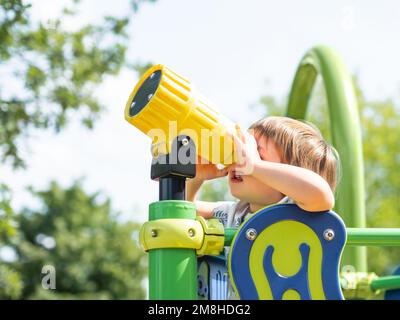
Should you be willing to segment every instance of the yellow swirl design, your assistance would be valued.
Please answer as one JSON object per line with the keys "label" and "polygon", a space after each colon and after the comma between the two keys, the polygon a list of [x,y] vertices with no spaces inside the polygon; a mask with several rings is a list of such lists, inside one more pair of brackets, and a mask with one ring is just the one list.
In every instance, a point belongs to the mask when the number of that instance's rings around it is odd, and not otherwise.
{"label": "yellow swirl design", "polygon": [[[273,224],[261,232],[255,240],[250,253],[249,264],[250,272],[260,299],[265,300],[272,300],[273,296],[263,267],[263,259],[264,253],[268,246],[274,246],[274,251],[272,258],[272,263],[277,273],[283,276],[289,277],[295,275],[299,270],[302,264],[302,258],[298,247],[303,243],[309,245],[310,251],[308,268],[308,277],[311,299],[326,300],[322,283],[322,247],[318,237],[311,228],[304,224],[293,220],[285,220]],[[293,293],[294,290],[288,290],[282,298],[295,299],[299,296]]]}

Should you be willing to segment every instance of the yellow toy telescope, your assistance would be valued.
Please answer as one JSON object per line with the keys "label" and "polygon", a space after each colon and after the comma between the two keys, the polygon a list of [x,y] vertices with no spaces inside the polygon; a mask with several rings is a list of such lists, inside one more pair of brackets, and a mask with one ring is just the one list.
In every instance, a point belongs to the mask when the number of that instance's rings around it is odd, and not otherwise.
{"label": "yellow toy telescope", "polygon": [[178,136],[189,136],[195,146],[197,154],[212,163],[228,165],[235,162],[234,147],[232,134],[236,134],[235,124],[223,116],[204,99],[194,88],[191,82],[164,65],[154,65],[144,74],[133,90],[126,105],[124,118],[152,139],[152,157],[170,153],[173,140]]}

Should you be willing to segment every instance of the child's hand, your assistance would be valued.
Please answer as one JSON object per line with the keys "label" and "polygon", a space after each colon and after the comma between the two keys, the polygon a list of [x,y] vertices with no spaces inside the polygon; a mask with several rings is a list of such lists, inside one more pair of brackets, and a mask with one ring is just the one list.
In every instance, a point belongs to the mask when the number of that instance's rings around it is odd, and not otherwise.
{"label": "child's hand", "polygon": [[197,158],[196,171],[196,176],[194,179],[202,181],[210,180],[226,176],[228,173],[228,167],[226,167],[222,169],[218,169],[218,167],[214,164],[210,163],[206,160],[200,157]]}
{"label": "child's hand", "polygon": [[261,160],[258,150],[257,141],[256,143],[255,137],[246,131],[245,131],[238,125],[236,125],[237,132],[237,136],[233,136],[234,141],[236,150],[236,154],[238,161],[233,167],[236,174],[241,175],[251,175],[254,170],[254,165]]}

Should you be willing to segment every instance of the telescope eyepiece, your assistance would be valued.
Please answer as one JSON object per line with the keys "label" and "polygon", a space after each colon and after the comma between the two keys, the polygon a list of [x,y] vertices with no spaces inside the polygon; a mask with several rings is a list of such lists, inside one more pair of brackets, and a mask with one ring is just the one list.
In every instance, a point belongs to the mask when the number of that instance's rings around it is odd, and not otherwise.
{"label": "telescope eyepiece", "polygon": [[162,74],[162,70],[156,70],[147,78],[139,88],[137,92],[133,98],[130,105],[129,114],[130,117],[134,117],[136,115],[144,108],[145,108],[148,103],[154,95],[161,81]]}

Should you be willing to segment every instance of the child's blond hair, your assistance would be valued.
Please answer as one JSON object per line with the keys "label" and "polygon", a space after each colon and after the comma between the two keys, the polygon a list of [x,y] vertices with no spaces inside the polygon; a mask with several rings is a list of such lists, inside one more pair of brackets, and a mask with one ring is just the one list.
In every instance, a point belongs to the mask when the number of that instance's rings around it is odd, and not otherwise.
{"label": "child's blond hair", "polygon": [[339,156],[335,148],[327,143],[323,138],[319,130],[312,124],[286,117],[271,116],[261,119],[250,126],[255,133],[272,140],[282,152],[283,162],[287,164],[293,165],[311,170],[317,173],[327,181],[333,192],[335,189],[339,180],[340,166],[340,161]]}

